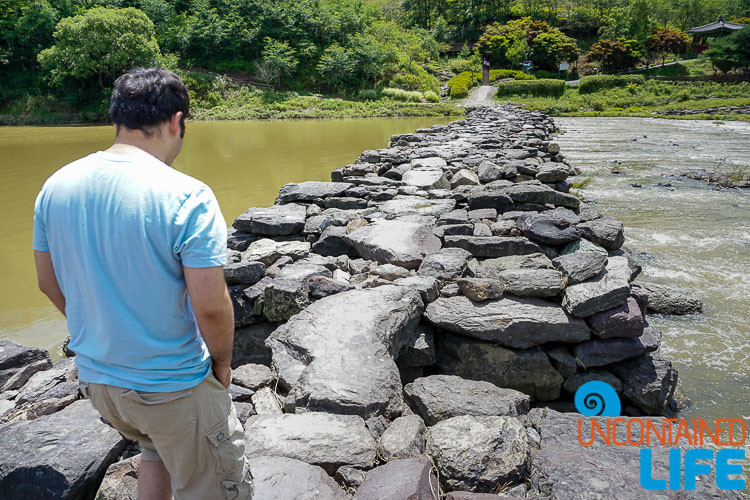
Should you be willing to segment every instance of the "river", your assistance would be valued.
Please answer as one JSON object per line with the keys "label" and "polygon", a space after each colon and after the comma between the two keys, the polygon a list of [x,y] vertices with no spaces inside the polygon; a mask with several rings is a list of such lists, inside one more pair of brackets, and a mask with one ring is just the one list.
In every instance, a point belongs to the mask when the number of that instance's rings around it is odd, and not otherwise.
{"label": "river", "polygon": [[[652,323],[664,332],[663,350],[679,370],[681,385],[693,404],[683,413],[688,418],[750,417],[750,226],[750,192],[717,191],[698,181],[667,177],[689,168],[713,168],[716,164],[748,166],[750,155],[750,124],[627,118],[564,118],[556,120],[562,133],[557,139],[569,160],[593,180],[581,192],[605,214],[614,216],[625,222],[628,247],[639,252],[646,280],[692,289],[704,299],[705,314],[683,317],[651,317]],[[353,161],[363,150],[385,146],[390,136],[448,120],[436,118],[188,123],[185,147],[174,167],[208,183],[214,189],[228,223],[250,206],[271,205],[281,185],[294,181],[330,179],[330,170]],[[95,150],[106,148],[114,136],[111,127],[0,127],[0,194],[4,215],[0,223],[0,248],[3,256],[0,295],[0,338],[51,349],[53,355],[66,335],[64,321],[36,288],[31,243],[33,200],[45,179],[61,165]],[[622,175],[609,173],[616,159]],[[659,182],[671,182],[672,187],[657,186]]]}
{"label": "river", "polygon": [[[750,190],[716,190],[702,182],[674,176],[688,169],[750,167],[750,123],[734,122],[686,121],[633,118],[557,118],[556,122],[561,132],[556,139],[566,157],[583,171],[582,178],[592,179],[581,191],[585,199],[595,202],[602,213],[617,217],[625,224],[626,246],[639,253],[644,280],[684,288],[700,295],[704,303],[704,314],[685,316],[652,316],[649,321],[664,333],[662,350],[678,370],[682,388],[693,404],[682,413],[687,418],[750,418],[750,228]],[[623,174],[610,173],[615,164]]]}
{"label": "river", "polygon": [[[207,183],[214,190],[228,225],[238,215],[252,206],[267,206],[272,204],[281,186],[287,183],[309,180],[330,180],[330,171],[354,161],[364,150],[386,146],[392,134],[413,132],[417,128],[450,122],[449,118],[422,117],[414,118],[353,119],[335,120],[191,122],[187,126],[183,151],[174,164],[175,168]],[[0,220],[0,246],[2,282],[0,289],[0,339],[10,339],[26,345],[46,348],[56,358],[58,349],[67,335],[64,319],[37,289],[31,244],[34,200],[45,180],[57,169],[69,162],[110,145],[115,134],[112,127],[92,126],[88,127],[0,127],[0,194],[3,216]]]}

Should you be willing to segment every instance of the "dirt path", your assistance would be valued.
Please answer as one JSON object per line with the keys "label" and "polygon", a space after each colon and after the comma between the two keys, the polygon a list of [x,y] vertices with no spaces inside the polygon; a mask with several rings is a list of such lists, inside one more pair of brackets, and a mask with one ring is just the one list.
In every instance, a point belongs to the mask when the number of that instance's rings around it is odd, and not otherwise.
{"label": "dirt path", "polygon": [[493,86],[480,86],[474,89],[468,98],[464,101],[464,105],[471,105],[492,104],[493,100],[493,96],[498,92],[498,88]]}

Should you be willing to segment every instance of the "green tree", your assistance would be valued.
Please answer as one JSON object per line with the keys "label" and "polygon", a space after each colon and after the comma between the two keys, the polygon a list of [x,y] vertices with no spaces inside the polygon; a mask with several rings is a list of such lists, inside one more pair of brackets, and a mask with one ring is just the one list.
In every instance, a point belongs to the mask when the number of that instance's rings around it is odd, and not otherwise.
{"label": "green tree", "polygon": [[688,48],[688,42],[687,33],[669,28],[662,28],[657,30],[650,36],[646,42],[646,49],[651,53],[660,55],[662,60],[663,65],[667,55],[671,54],[676,56],[684,54]]}
{"label": "green tree", "polygon": [[746,27],[727,36],[718,39],[713,42],[710,48],[704,51],[704,55],[709,58],[713,66],[724,73],[734,70],[746,69],[750,68],[750,27]]}
{"label": "green tree", "polygon": [[567,62],[575,60],[578,55],[578,49],[575,40],[565,35],[558,30],[551,30],[538,34],[532,41],[530,45],[530,59],[542,67],[550,69],[555,69],[560,62]]}
{"label": "green tree", "polygon": [[49,72],[53,83],[58,86],[62,86],[71,80],[86,85],[92,90],[103,90],[109,87],[116,77],[135,66],[156,64],[160,57],[160,50],[154,34],[154,25],[144,13],[134,8],[117,9],[103,8],[95,8],[76,16],[63,19],[58,24],[54,33],[55,45],[39,53],[39,61],[43,68]]}
{"label": "green tree", "polygon": [[635,40],[627,40],[622,38],[617,40],[601,39],[592,45],[586,56],[587,61],[600,64],[601,68],[606,72],[629,69],[635,67],[642,58],[643,55],[640,44]]}
{"label": "green tree", "polygon": [[318,74],[327,85],[336,90],[351,93],[363,88],[372,88],[379,79],[383,76],[388,52],[374,36],[367,34],[357,34],[350,38],[346,47],[334,43],[324,51],[317,66]]}
{"label": "green tree", "polygon": [[262,53],[262,58],[258,65],[259,76],[269,85],[277,86],[283,78],[288,78],[294,73],[297,67],[298,63],[295,50],[291,48],[288,41],[281,42],[267,37],[264,40],[264,47]]}

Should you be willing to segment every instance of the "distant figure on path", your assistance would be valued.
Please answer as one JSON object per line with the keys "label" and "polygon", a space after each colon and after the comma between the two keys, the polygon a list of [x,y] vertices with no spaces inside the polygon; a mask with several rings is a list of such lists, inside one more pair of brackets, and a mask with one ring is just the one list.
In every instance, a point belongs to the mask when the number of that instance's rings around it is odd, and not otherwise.
{"label": "distant figure on path", "polygon": [[47,180],[36,200],[34,215],[34,247],[39,287],[67,318],[71,348],[76,354],[81,391],[91,404],[128,439],[139,441],[142,451],[138,482],[138,499],[246,499],[252,496],[252,479],[244,458],[244,433],[228,391],[234,331],[233,309],[222,273],[226,258],[226,225],[213,192],[205,184],[169,167],[181,150],[190,100],[183,82],[171,71],[137,68],[116,79],[109,112],[116,129],[114,145],[62,167]]}
{"label": "distant figure on path", "polygon": [[482,65],[482,86],[490,86],[490,69],[491,65],[487,57],[484,55]]}

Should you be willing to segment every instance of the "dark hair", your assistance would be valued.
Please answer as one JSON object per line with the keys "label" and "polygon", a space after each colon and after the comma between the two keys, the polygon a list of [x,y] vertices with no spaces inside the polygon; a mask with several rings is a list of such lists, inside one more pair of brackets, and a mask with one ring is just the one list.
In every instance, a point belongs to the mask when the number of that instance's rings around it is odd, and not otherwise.
{"label": "dark hair", "polygon": [[155,68],[135,68],[120,76],[115,82],[109,112],[111,119],[118,129],[121,125],[131,129],[139,129],[149,136],[154,132],[149,128],[170,119],[176,112],[180,111],[184,114],[180,123],[182,134],[184,135],[184,121],[189,112],[189,97],[188,92],[184,84],[176,74],[167,70]]}

